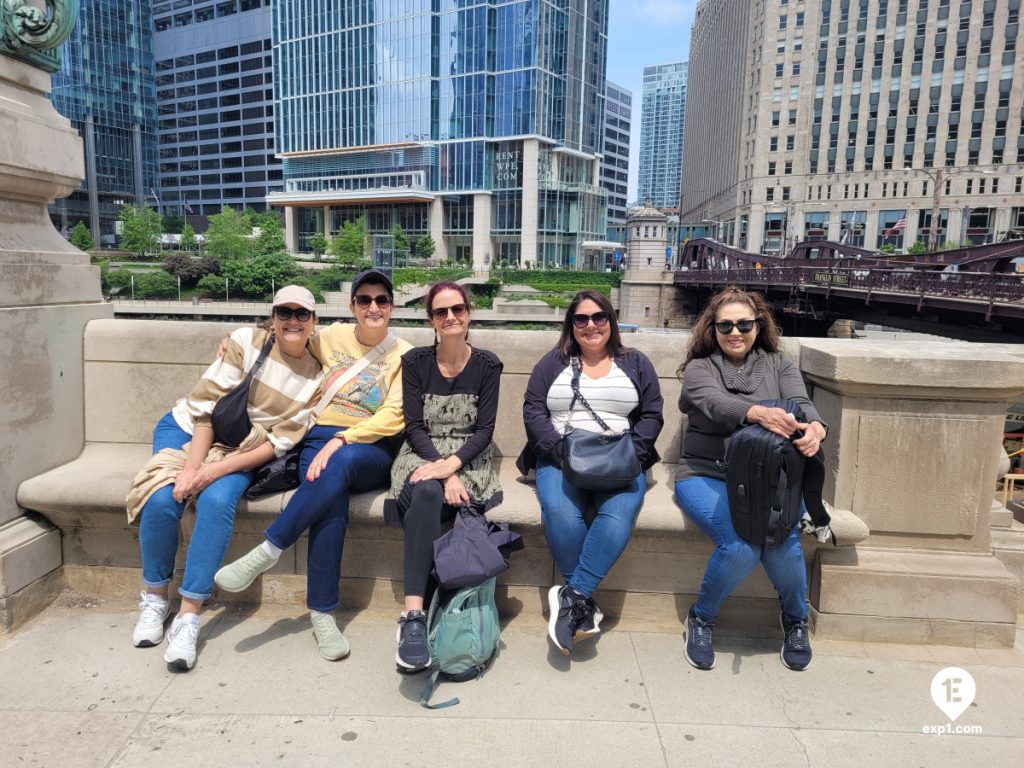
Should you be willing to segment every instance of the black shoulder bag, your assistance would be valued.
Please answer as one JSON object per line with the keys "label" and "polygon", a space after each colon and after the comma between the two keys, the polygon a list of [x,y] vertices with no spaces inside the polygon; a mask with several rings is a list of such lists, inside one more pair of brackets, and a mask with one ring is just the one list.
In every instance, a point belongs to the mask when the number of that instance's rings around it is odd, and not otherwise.
{"label": "black shoulder bag", "polygon": [[[627,487],[642,470],[632,439],[632,431],[628,430],[618,435],[611,435],[574,428],[570,424],[563,435],[562,452],[562,468],[565,478],[577,488],[598,491],[612,491]],[[578,358],[572,357],[571,364],[573,373],[571,384],[573,395],[569,410],[570,416],[577,399],[604,431],[610,431],[609,427],[594,410],[580,392],[579,385],[582,368]]]}
{"label": "black shoulder bag", "polygon": [[211,413],[211,424],[216,442],[235,449],[245,440],[252,428],[247,409],[250,388],[253,377],[260,370],[276,339],[271,335],[264,345],[257,359],[244,378],[235,388],[221,397],[216,403]]}

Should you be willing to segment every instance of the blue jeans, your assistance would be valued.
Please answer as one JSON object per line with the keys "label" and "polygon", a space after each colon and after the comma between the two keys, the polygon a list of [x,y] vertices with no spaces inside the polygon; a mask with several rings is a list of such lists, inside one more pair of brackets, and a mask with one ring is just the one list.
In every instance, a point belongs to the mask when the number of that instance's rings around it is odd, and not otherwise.
{"label": "blue jeans", "polygon": [[[565,583],[584,596],[591,596],[625,549],[635,521],[642,505],[646,488],[646,477],[640,473],[629,486],[619,491],[601,492],[579,489],[566,480],[560,468],[542,458],[536,469],[536,484],[548,546]],[[597,511],[589,528],[584,517],[588,504]]]}
{"label": "blue jeans", "polygon": [[267,540],[282,550],[292,546],[308,528],[310,534],[307,558],[307,608],[327,613],[338,607],[341,562],[349,515],[349,496],[351,491],[365,491],[384,486],[389,482],[393,454],[390,440],[386,439],[370,444],[355,443],[343,446],[333,454],[319,477],[313,482],[306,482],[307,469],[321,448],[340,431],[338,427],[315,426],[307,435],[301,449],[300,458],[301,484],[282,511],[265,533]]}
{"label": "blue jeans", "polygon": [[739,537],[732,525],[725,482],[707,477],[694,477],[675,483],[675,496],[684,512],[717,545],[707,565],[694,612],[706,621],[714,621],[725,598],[750,575],[760,561],[778,593],[782,609],[788,621],[805,621],[807,617],[807,575],[797,526],[780,545],[773,547],[756,546]]}
{"label": "blue jeans", "polygon": [[[251,472],[235,472],[216,480],[198,495],[193,533],[188,546],[183,580],[179,591],[182,597],[199,600],[206,600],[212,594],[214,574],[221,564],[230,541],[237,504],[250,482]],[[143,567],[143,581],[146,586],[158,588],[166,586],[171,581],[179,539],[179,525],[186,503],[173,500],[173,483],[161,488],[151,495],[141,511],[139,535]],[[153,453],[166,448],[179,449],[192,437],[181,428],[169,412],[158,423],[154,430]]]}

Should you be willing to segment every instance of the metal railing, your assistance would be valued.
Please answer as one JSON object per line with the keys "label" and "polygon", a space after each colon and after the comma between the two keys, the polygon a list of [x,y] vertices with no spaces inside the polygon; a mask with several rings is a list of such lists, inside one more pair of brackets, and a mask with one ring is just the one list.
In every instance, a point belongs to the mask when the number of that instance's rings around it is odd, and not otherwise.
{"label": "metal railing", "polygon": [[945,272],[876,268],[841,268],[779,267],[769,266],[759,269],[721,269],[676,271],[674,280],[677,284],[720,285],[731,283],[750,285],[836,288],[863,291],[868,294],[883,293],[934,296],[980,302],[1017,304],[1024,302],[1024,274]]}

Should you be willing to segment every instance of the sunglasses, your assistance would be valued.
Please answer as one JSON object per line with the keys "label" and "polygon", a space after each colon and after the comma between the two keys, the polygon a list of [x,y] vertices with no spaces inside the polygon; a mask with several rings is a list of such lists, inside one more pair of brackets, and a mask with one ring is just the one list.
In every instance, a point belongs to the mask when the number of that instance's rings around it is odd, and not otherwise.
{"label": "sunglasses", "polygon": [[363,295],[356,295],[353,299],[354,303],[363,308],[370,306],[371,303],[374,303],[381,308],[389,306],[392,302],[391,296],[385,294],[375,296]]}
{"label": "sunglasses", "polygon": [[433,318],[439,320],[446,319],[450,311],[455,317],[461,317],[467,310],[467,306],[464,302],[447,307],[440,307],[431,309],[431,314]]}
{"label": "sunglasses", "polygon": [[757,319],[745,319],[737,322],[729,321],[721,321],[714,324],[715,328],[720,334],[725,335],[731,334],[734,328],[738,329],[741,334],[746,334],[752,331],[757,323]]}
{"label": "sunglasses", "polygon": [[572,317],[573,325],[578,329],[585,329],[592,320],[596,327],[604,327],[609,321],[609,314],[603,310],[590,315],[581,313],[575,314]]}
{"label": "sunglasses", "polygon": [[288,307],[279,306],[274,308],[274,314],[277,319],[284,321],[290,320],[294,316],[299,322],[306,322],[313,316],[313,312],[309,310],[301,308],[295,309]]}

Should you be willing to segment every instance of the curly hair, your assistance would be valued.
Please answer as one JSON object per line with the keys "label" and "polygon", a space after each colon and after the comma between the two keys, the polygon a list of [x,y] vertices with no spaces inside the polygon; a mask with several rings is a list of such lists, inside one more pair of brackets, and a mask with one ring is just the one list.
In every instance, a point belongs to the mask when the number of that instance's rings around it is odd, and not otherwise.
{"label": "curly hair", "polygon": [[580,355],[580,349],[573,332],[573,316],[582,302],[589,299],[596,304],[608,315],[610,334],[606,346],[606,351],[611,353],[613,357],[618,357],[630,350],[622,344],[615,311],[609,299],[601,292],[588,289],[580,291],[575,295],[566,311],[560,336],[556,347],[559,351],[563,363],[567,363],[571,357]]}
{"label": "curly hair", "polygon": [[723,306],[734,303],[746,304],[754,311],[758,329],[753,348],[760,348],[772,353],[779,351],[781,334],[772,314],[771,307],[760,293],[743,290],[735,286],[728,286],[713,296],[698,317],[693,327],[691,340],[686,357],[676,372],[681,379],[685,369],[693,360],[710,356],[719,347],[715,335],[714,321],[717,313]]}

